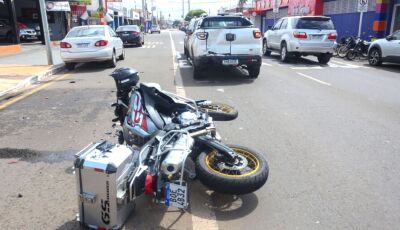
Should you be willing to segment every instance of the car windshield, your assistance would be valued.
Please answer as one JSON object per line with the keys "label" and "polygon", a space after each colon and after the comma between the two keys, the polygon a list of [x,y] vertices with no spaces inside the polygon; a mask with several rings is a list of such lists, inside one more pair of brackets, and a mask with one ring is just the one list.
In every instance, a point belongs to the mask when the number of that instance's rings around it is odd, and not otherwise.
{"label": "car windshield", "polygon": [[131,31],[135,31],[139,32],[140,30],[141,29],[137,26],[121,26],[117,28],[116,32]]}
{"label": "car windshield", "polygon": [[66,37],[70,38],[77,37],[92,37],[101,36],[105,36],[105,29],[102,27],[79,27],[81,28],[76,28],[70,31]]}
{"label": "car windshield", "polygon": [[244,18],[238,17],[216,17],[212,18],[205,18],[201,24],[201,28],[220,28],[249,27],[253,25],[250,21]]}
{"label": "car windshield", "polygon": [[327,30],[334,30],[335,28],[330,18],[315,17],[311,17],[309,18],[299,18],[295,23],[295,28],[298,29],[308,29]]}

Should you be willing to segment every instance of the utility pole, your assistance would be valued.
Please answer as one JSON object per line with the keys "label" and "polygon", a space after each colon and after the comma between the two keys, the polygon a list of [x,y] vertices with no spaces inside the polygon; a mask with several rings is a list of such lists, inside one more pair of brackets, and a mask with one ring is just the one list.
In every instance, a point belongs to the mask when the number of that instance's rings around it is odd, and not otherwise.
{"label": "utility pole", "polygon": [[45,42],[47,55],[48,65],[53,65],[53,59],[50,41],[49,27],[48,25],[47,14],[45,6],[45,0],[39,0],[40,14],[41,14],[43,29],[43,34]]}
{"label": "utility pole", "polygon": [[184,3],[185,0],[182,0],[182,18],[184,19],[185,18],[185,14]]}
{"label": "utility pole", "polygon": [[190,0],[188,0],[188,11],[189,13],[191,9],[190,8]]}

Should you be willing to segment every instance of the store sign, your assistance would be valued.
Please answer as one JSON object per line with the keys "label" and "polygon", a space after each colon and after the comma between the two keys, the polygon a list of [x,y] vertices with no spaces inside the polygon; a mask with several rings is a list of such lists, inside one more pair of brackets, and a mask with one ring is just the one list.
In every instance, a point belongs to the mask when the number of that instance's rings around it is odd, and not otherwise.
{"label": "store sign", "polygon": [[272,3],[273,13],[279,13],[279,4],[278,0],[273,0]]}
{"label": "store sign", "polygon": [[122,14],[123,10],[123,6],[122,3],[118,2],[112,2],[108,1],[108,9],[110,9],[114,11],[121,12]]}
{"label": "store sign", "polygon": [[368,0],[358,0],[358,4],[357,8],[358,12],[367,12],[368,10]]}
{"label": "store sign", "polygon": [[49,11],[65,11],[69,12],[70,10],[70,6],[68,1],[62,2],[57,1],[57,2],[50,1],[46,1],[46,10]]}
{"label": "store sign", "polygon": [[78,6],[87,5],[91,5],[91,0],[72,0],[68,2],[70,3],[70,5]]}
{"label": "store sign", "polygon": [[289,5],[289,0],[256,0],[256,2],[255,6],[256,6],[255,10],[258,11],[272,10],[275,8],[272,6],[276,5],[278,9],[284,7],[288,7]]}

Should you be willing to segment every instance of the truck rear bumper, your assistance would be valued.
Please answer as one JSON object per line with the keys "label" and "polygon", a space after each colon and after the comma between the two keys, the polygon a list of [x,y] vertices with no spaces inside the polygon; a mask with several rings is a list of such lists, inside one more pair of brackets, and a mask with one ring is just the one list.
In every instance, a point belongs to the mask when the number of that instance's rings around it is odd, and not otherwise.
{"label": "truck rear bumper", "polygon": [[[196,65],[203,66],[211,64],[218,66],[238,66],[245,65],[250,66],[248,65],[255,66],[261,66],[262,62],[262,60],[261,56],[255,55],[215,55],[212,54],[208,55],[203,55],[196,58],[195,57],[195,61]],[[225,63],[223,62],[228,62],[226,61],[231,62],[230,64]]]}

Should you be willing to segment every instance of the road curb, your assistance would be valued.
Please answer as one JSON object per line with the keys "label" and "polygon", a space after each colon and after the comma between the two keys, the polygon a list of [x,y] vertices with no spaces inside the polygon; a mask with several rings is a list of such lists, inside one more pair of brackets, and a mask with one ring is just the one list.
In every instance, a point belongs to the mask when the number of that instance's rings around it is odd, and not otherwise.
{"label": "road curb", "polygon": [[50,69],[40,73],[32,75],[26,78],[13,87],[4,91],[0,92],[0,100],[4,98],[20,91],[29,86],[41,81],[49,79],[51,76],[62,71],[66,69],[65,64],[59,64],[50,68]]}

